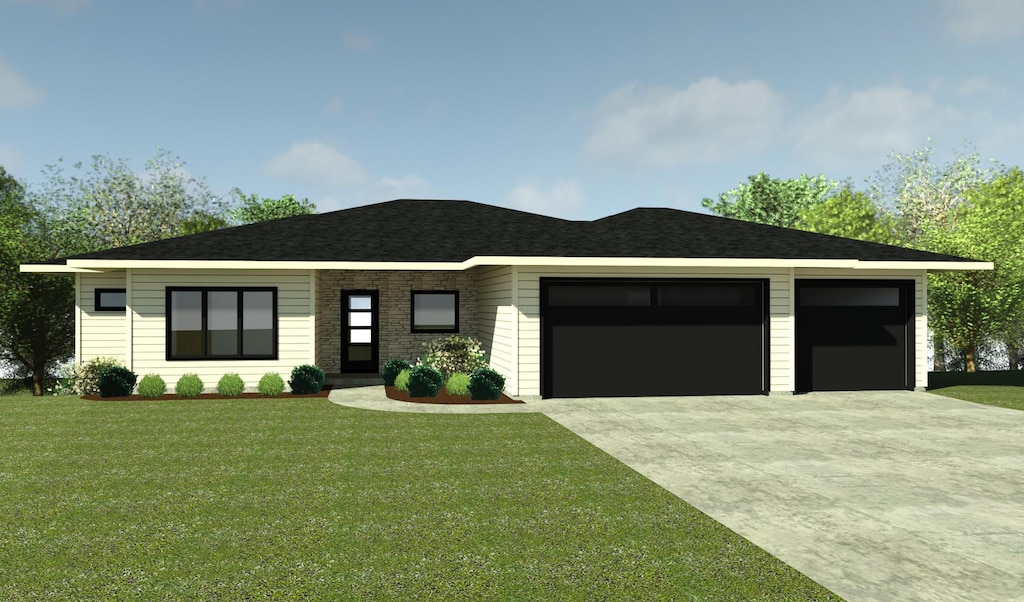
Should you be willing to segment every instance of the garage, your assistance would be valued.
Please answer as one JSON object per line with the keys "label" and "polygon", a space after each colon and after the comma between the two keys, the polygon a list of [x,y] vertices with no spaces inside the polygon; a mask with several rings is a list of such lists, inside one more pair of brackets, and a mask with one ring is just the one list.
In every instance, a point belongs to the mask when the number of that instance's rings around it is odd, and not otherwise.
{"label": "garage", "polygon": [[913,389],[914,377],[913,280],[796,280],[796,391],[881,390]]}
{"label": "garage", "polygon": [[541,323],[541,389],[543,397],[599,397],[732,394],[767,394],[768,352],[767,279],[584,279],[540,278]]}

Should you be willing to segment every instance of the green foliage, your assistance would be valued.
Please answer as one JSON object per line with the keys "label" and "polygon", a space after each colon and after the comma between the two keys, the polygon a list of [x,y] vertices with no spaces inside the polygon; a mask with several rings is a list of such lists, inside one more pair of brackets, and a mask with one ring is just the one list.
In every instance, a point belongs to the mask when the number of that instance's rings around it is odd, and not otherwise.
{"label": "green foliage", "polygon": [[155,398],[165,394],[167,390],[165,381],[158,375],[154,374],[148,374],[141,379],[138,385],[138,392],[140,396],[150,398]]}
{"label": "green foliage", "polygon": [[453,373],[447,380],[445,383],[446,392],[452,395],[468,395],[469,391],[468,387],[470,380],[470,375],[463,373]]}
{"label": "green foliage", "polygon": [[268,396],[276,396],[282,394],[285,386],[283,379],[278,373],[273,372],[269,372],[262,377],[258,385],[258,391],[261,395]]}
{"label": "green foliage", "polygon": [[471,373],[474,369],[488,366],[488,360],[480,341],[472,337],[453,335],[448,337],[431,340],[423,344],[425,357],[419,361],[417,365],[424,365],[433,367],[442,373],[446,379],[456,372]]}
{"label": "green foliage", "polygon": [[720,195],[718,201],[708,198],[703,199],[702,206],[723,217],[783,227],[792,227],[797,224],[799,214],[820,202],[837,186],[836,182],[827,179],[822,175],[812,177],[802,174],[799,178],[786,180],[775,179],[763,172],[748,177],[748,183],[740,183],[738,187]]}
{"label": "green foliage", "polygon": [[800,212],[795,227],[809,231],[836,236],[886,244],[895,244],[897,239],[894,233],[895,225],[893,218],[886,214],[882,214],[866,194],[845,187],[835,195]]}
{"label": "green foliage", "polygon": [[74,395],[99,394],[99,377],[104,370],[111,367],[124,366],[121,360],[110,357],[98,357],[81,364],[77,363],[70,366],[67,378],[67,385]]}
{"label": "green foliage", "polygon": [[228,226],[228,223],[225,219],[200,211],[192,215],[181,221],[178,233],[182,236],[217,230]]}
{"label": "green foliage", "polygon": [[412,368],[408,361],[401,359],[393,359],[385,362],[380,373],[385,386],[394,386],[395,379],[400,372],[405,369]]}
{"label": "green foliage", "polygon": [[411,369],[407,385],[409,393],[411,397],[435,397],[439,393],[445,382],[444,376],[437,370],[429,366],[416,366]]}
{"label": "green foliage", "polygon": [[249,224],[315,213],[316,205],[304,198],[300,201],[295,199],[294,195],[288,194],[278,199],[264,198],[260,200],[256,194],[244,195],[236,189],[235,194],[241,197],[241,205],[232,211],[231,215],[234,220],[242,224]]}
{"label": "green foliage", "polygon": [[98,386],[100,397],[115,397],[131,395],[137,381],[137,375],[132,371],[124,367],[118,366],[113,366],[104,369],[100,374],[98,381]]}
{"label": "green foliage", "polygon": [[293,394],[315,394],[322,390],[326,380],[326,373],[315,365],[300,365],[292,370],[289,386]]}
{"label": "green foliage", "polygon": [[408,382],[410,377],[411,371],[411,367],[406,369],[402,369],[396,377],[394,381],[394,385],[397,390],[400,391],[408,392]]}
{"label": "green foliage", "polygon": [[236,397],[242,394],[245,390],[245,386],[243,381],[237,373],[226,373],[219,381],[217,387],[218,394],[225,397]]}
{"label": "green foliage", "polygon": [[186,373],[177,381],[175,389],[176,393],[181,397],[186,398],[195,398],[202,394],[204,388],[204,384],[198,375],[194,373]]}
{"label": "green foliage", "polygon": [[504,388],[505,379],[501,374],[489,368],[479,368],[470,375],[470,380],[467,387],[473,400],[495,400],[500,399]]}

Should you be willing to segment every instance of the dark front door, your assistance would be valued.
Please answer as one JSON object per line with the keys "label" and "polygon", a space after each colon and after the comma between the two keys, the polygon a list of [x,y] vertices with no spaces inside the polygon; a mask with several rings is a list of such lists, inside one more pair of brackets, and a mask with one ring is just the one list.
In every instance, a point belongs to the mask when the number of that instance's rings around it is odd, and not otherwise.
{"label": "dark front door", "polygon": [[914,380],[913,331],[913,281],[873,280],[796,280],[796,374],[798,391],[913,389]]}
{"label": "dark front door", "polygon": [[374,290],[342,290],[341,295],[341,322],[342,326],[341,341],[341,369],[342,373],[361,372],[377,372],[379,368],[379,357],[378,292]]}
{"label": "dark front door", "polygon": [[542,335],[542,396],[561,397],[731,394],[760,394],[766,392],[767,334],[765,280],[652,280],[540,279]]}

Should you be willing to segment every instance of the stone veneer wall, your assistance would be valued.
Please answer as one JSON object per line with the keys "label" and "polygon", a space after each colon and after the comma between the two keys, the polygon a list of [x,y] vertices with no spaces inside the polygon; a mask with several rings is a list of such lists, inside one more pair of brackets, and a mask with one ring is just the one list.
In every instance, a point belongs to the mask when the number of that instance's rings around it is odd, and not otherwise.
{"label": "stone veneer wall", "polygon": [[459,335],[477,337],[477,291],[474,275],[463,271],[363,271],[327,270],[320,273],[318,290],[316,334],[320,367],[328,373],[340,373],[342,319],[341,306],[341,290],[377,290],[379,301],[379,359],[381,364],[389,359],[400,358],[412,362],[422,354],[422,342],[451,335],[444,333],[410,333],[411,290],[459,291]]}

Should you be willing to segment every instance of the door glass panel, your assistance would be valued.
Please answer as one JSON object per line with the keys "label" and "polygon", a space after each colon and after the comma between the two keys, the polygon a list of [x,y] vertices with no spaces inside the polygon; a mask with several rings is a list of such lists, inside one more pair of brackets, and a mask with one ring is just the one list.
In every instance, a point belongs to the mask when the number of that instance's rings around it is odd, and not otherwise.
{"label": "door glass panel", "polygon": [[365,312],[349,312],[349,326],[358,326],[367,327],[372,325],[372,313],[363,311]]}
{"label": "door glass panel", "polygon": [[552,306],[649,306],[651,302],[651,287],[647,285],[560,285],[548,287],[548,304]]}
{"label": "door glass panel", "polygon": [[658,305],[663,306],[692,306],[715,307],[723,306],[736,307],[748,307],[757,304],[757,287],[749,285],[707,285],[696,284],[692,285],[664,285],[658,286]]}
{"label": "door glass panel", "polygon": [[372,309],[372,297],[368,295],[349,295],[349,309],[360,310],[367,310]]}
{"label": "door glass panel", "polygon": [[365,345],[347,345],[348,360],[353,361],[372,361],[372,347]]}
{"label": "door glass panel", "polygon": [[371,343],[372,341],[371,329],[350,329],[350,343]]}
{"label": "door glass panel", "polygon": [[899,306],[899,287],[803,287],[800,293],[800,306]]}

